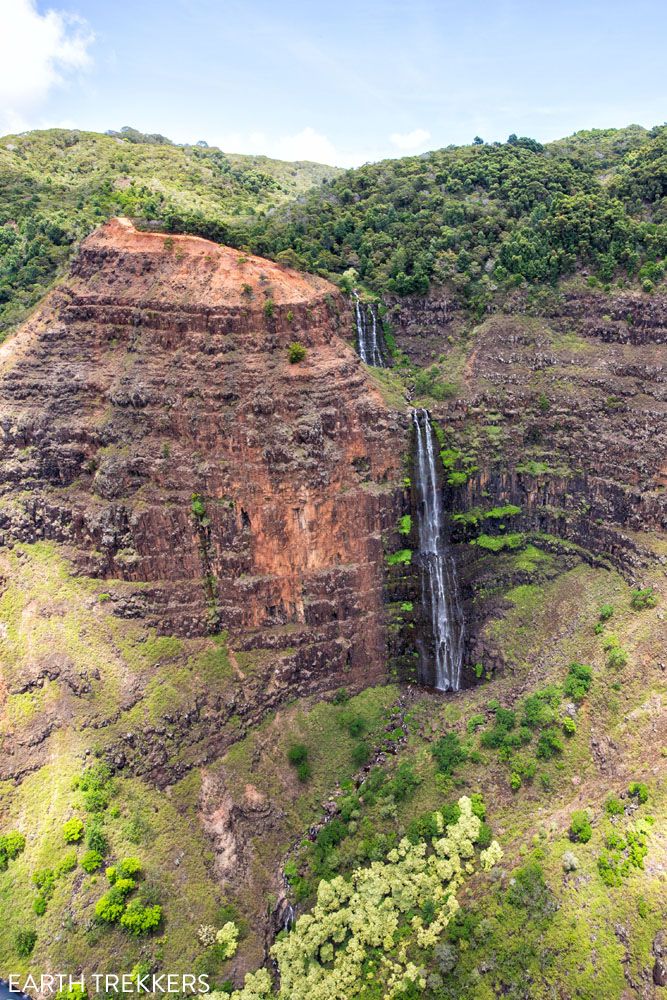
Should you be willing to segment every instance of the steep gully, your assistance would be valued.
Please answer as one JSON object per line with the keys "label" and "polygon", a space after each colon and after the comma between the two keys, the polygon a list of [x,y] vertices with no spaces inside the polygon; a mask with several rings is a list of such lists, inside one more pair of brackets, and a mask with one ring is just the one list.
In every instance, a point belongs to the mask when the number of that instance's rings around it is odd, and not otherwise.
{"label": "steep gully", "polygon": [[[421,683],[442,691],[459,691],[461,684],[464,638],[463,612],[455,563],[445,538],[444,512],[436,459],[438,449],[428,410],[421,408],[411,411],[414,434],[417,512],[419,548],[418,559],[421,582],[422,606],[429,616],[430,635],[421,635],[417,642],[420,660],[418,678]],[[375,367],[385,368],[387,355],[376,305],[362,302],[355,290],[354,301],[358,350],[362,361]]]}

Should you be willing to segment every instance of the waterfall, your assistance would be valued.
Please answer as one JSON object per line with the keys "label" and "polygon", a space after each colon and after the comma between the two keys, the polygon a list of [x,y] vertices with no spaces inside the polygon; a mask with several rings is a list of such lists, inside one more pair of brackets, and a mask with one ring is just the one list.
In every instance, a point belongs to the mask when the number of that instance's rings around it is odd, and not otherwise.
{"label": "waterfall", "polygon": [[366,364],[377,367],[386,367],[381,331],[378,325],[378,317],[376,304],[362,303],[356,290],[353,293],[355,305],[355,313],[358,348],[359,355]]}
{"label": "waterfall", "polygon": [[416,456],[419,545],[419,562],[422,579],[422,599],[425,607],[429,608],[431,618],[433,650],[430,656],[422,649],[420,680],[440,690],[460,690],[463,646],[463,615],[454,561],[443,534],[443,505],[436,468],[438,449],[434,447],[435,436],[428,411],[424,409],[415,409],[412,414],[416,437]]}

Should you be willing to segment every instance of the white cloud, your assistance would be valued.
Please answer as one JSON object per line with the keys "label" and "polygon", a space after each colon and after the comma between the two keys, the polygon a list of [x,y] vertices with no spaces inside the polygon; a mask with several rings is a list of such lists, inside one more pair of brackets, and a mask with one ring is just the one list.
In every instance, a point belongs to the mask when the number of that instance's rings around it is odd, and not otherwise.
{"label": "white cloud", "polygon": [[430,138],[430,132],[421,128],[417,128],[407,133],[393,133],[389,136],[391,143],[401,151],[410,151],[423,147]]}
{"label": "white cloud", "polygon": [[271,157],[290,161],[307,160],[343,167],[357,166],[380,157],[380,153],[376,150],[357,151],[339,148],[326,136],[310,126],[306,126],[296,133],[277,136],[271,136],[261,131],[227,133],[213,140],[224,151],[231,153],[261,154]]}
{"label": "white cloud", "polygon": [[35,0],[0,0],[0,36],[3,41],[0,62],[0,130],[5,131],[29,128],[32,117],[54,87],[65,82],[68,75],[86,69],[91,63],[89,48],[95,37],[84,19],[65,11],[49,10],[41,15],[36,8]]}

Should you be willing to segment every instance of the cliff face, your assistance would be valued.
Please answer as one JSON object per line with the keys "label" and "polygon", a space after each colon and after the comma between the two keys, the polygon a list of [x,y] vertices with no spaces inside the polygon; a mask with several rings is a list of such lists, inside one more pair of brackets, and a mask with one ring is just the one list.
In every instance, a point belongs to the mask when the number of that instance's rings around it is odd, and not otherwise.
{"label": "cliff face", "polygon": [[[667,390],[665,383],[664,355],[667,338],[667,300],[634,292],[597,293],[578,282],[531,302],[520,291],[504,310],[476,323],[444,295],[395,302],[391,317],[397,341],[414,363],[438,372],[442,381],[452,383],[452,399],[429,403],[443,433],[443,447],[460,456],[453,466],[467,474],[446,492],[450,510],[481,516],[473,529],[454,525],[454,541],[466,543],[481,531],[498,535],[499,521],[482,519],[487,510],[512,505],[520,512],[506,517],[502,528],[569,560],[575,555],[595,564],[613,566],[630,582],[640,586],[649,567],[664,556],[660,539],[666,523]],[[510,559],[468,544],[455,545],[466,598],[468,662],[502,663],[494,648],[481,638],[489,618],[499,613],[498,584],[529,582],[526,572],[513,570]]]}
{"label": "cliff face", "polygon": [[[522,506],[525,526],[571,539],[596,554],[608,557],[629,576],[643,566],[642,541],[632,534],[661,531],[666,519],[667,395],[664,370],[664,345],[667,340],[667,301],[634,293],[620,293],[613,296],[567,288],[539,314],[528,314],[525,302],[508,303],[508,315],[496,314],[478,326],[449,373],[458,386],[457,399],[432,406],[450,441],[473,455],[476,467],[463,490],[451,499],[459,509],[483,503],[483,495]],[[460,311],[438,296],[397,307],[394,318],[401,346],[422,366],[442,354],[443,336],[460,337],[466,321]]]}
{"label": "cliff face", "polygon": [[[50,539],[60,543],[81,572],[104,580],[114,614],[159,626],[160,631],[189,637],[228,630],[232,649],[290,649],[299,680],[307,691],[372,680],[384,675],[386,638],[382,597],[382,531],[393,528],[402,497],[397,486],[404,443],[403,430],[366,377],[356,356],[340,337],[351,330],[349,306],[329,283],[199,239],[138,232],[125,220],[114,220],[85,240],[72,274],[0,354],[2,448],[0,529],[3,544]],[[307,347],[305,360],[290,365],[286,348],[295,340]]]}

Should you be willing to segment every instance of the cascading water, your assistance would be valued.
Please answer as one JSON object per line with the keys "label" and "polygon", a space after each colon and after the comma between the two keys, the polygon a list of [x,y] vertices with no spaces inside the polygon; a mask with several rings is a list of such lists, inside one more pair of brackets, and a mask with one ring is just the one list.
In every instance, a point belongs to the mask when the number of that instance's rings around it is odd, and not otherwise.
{"label": "cascading water", "polygon": [[430,656],[423,647],[421,658],[420,680],[442,691],[458,691],[460,687],[463,649],[463,615],[454,560],[443,536],[443,508],[436,467],[437,450],[434,446],[435,437],[428,411],[424,409],[415,409],[412,414],[416,437],[416,459],[418,507],[419,561],[422,578],[422,598],[425,606],[430,609],[433,643],[433,650]]}
{"label": "cascading water", "polygon": [[378,323],[377,307],[373,304],[367,303],[362,303],[357,292],[353,290],[358,346],[358,351],[361,358],[366,364],[377,367],[386,367],[381,330]]}

